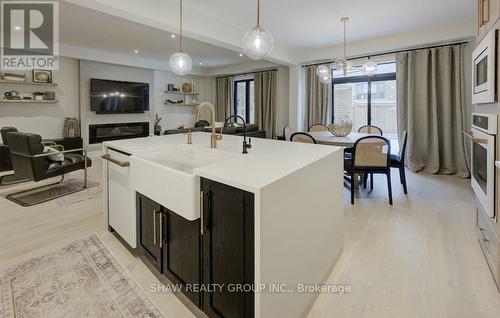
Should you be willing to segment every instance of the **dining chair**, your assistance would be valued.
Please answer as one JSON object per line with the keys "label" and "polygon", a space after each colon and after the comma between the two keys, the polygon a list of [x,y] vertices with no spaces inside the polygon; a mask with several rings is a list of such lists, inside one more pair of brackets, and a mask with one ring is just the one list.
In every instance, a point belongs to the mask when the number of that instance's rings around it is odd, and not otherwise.
{"label": "dining chair", "polygon": [[366,125],[364,126],[363,126],[358,129],[358,133],[364,133],[378,135],[383,136],[383,132],[382,129],[376,126],[370,125]]}
{"label": "dining chair", "polygon": [[391,154],[390,157],[391,167],[399,169],[400,179],[401,183],[403,186],[404,194],[408,194],[407,189],[407,184],[405,170],[405,157],[406,153],[407,141],[408,136],[407,131],[404,131],[402,140],[403,140],[402,146],[400,147],[398,155],[395,155]]}
{"label": "dining chair", "polygon": [[291,135],[292,135],[292,131],[291,131],[290,127],[286,126],[283,129],[283,135],[285,139],[285,141],[290,141]]}
{"label": "dining chair", "polygon": [[308,131],[311,132],[317,132],[326,131],[330,131],[328,127],[326,125],[320,124],[314,124],[310,126]]}
{"label": "dining chair", "polygon": [[290,138],[290,141],[294,142],[311,143],[315,144],[317,143],[315,139],[315,138],[308,134],[303,132],[297,132],[293,134],[292,134]]}
{"label": "dining chair", "polygon": [[[352,157],[344,159],[344,168],[346,175],[344,178],[350,183],[351,197],[351,204],[354,204],[355,179],[357,174],[385,174],[387,178],[389,201],[390,205],[393,205],[392,193],[391,176],[390,172],[391,168],[390,157],[390,144],[389,140],[381,136],[377,136],[366,136],[361,138],[356,141],[352,149]],[[373,188],[373,179],[371,185]]]}

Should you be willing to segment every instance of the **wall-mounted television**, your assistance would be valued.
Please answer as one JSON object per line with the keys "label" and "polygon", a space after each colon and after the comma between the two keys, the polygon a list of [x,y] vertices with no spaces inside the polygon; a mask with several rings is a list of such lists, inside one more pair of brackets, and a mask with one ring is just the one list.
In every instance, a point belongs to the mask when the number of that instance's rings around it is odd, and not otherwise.
{"label": "wall-mounted television", "polygon": [[94,111],[99,114],[132,113],[141,113],[149,110],[149,84],[145,83],[107,80],[100,79],[91,79],[90,88],[90,95],[91,111]]}

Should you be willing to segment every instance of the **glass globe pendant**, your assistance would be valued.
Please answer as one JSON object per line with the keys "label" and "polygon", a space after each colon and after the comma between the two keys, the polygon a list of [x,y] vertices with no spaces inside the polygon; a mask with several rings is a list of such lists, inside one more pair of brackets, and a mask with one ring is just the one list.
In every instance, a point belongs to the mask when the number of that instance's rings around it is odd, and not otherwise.
{"label": "glass globe pendant", "polygon": [[185,75],[189,73],[192,69],[192,61],[189,55],[185,53],[181,52],[179,52],[172,55],[169,60],[169,66],[171,71],[178,75]]}
{"label": "glass globe pendant", "polygon": [[258,60],[262,59],[266,57],[271,53],[274,46],[274,39],[271,33],[264,28],[260,26],[260,0],[257,0],[257,25],[246,32],[243,38],[243,48],[246,55],[250,58],[254,60]]}
{"label": "glass globe pendant", "polygon": [[192,60],[189,55],[182,51],[182,29],[183,23],[182,25],[183,20],[182,7],[183,7],[182,2],[184,0],[180,0],[180,23],[179,46],[179,52],[172,55],[169,60],[169,66],[171,71],[178,75],[185,75],[191,72],[192,68]]}
{"label": "glass globe pendant", "polygon": [[316,75],[319,77],[325,76],[325,75],[329,74],[330,70],[329,69],[326,65],[320,65],[316,70]]}
{"label": "glass globe pendant", "polygon": [[374,75],[377,72],[378,66],[377,62],[369,61],[363,65],[363,71],[365,75],[370,76]]}
{"label": "glass globe pendant", "polygon": [[329,74],[324,74],[326,75],[321,75],[319,78],[320,82],[323,84],[330,84],[332,80],[332,76]]}

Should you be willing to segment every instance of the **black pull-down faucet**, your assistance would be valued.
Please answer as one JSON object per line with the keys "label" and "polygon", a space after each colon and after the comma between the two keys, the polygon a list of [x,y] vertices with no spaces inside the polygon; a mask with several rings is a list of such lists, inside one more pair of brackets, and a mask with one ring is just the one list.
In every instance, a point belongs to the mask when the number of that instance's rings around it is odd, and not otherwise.
{"label": "black pull-down faucet", "polygon": [[[244,118],[238,115],[232,115],[227,118],[226,118],[224,122],[224,126],[225,126],[227,122],[233,118],[237,119],[241,119],[241,120],[243,123],[243,134],[244,138],[243,145],[243,149],[242,153],[244,154],[248,154],[248,149],[252,148],[251,142],[251,138],[250,137],[247,143],[246,132],[246,122]],[[222,127],[221,131],[223,129]]]}

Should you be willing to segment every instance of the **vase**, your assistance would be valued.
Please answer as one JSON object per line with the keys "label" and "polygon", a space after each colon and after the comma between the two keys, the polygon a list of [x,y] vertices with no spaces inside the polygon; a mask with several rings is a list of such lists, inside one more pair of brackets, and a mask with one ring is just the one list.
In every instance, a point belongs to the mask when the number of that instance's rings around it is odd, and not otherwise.
{"label": "vase", "polygon": [[161,135],[161,125],[154,125],[154,134],[158,136]]}

